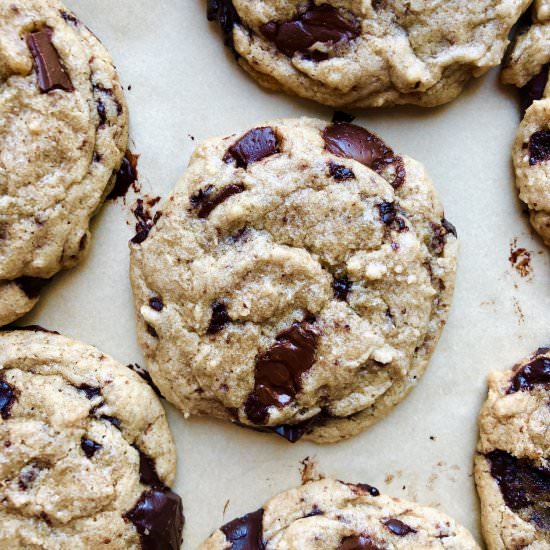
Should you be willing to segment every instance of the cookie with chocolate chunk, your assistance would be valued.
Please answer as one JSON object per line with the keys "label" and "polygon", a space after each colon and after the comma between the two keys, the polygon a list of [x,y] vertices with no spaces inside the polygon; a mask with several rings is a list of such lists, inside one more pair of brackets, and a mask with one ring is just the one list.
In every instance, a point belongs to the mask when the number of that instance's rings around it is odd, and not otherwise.
{"label": "cookie with chocolate chunk", "polygon": [[446,219],[429,177],[418,162],[394,152],[385,142],[362,127],[338,120],[334,123],[304,118],[274,121],[229,137],[210,139],[196,149],[185,174],[153,220],[131,245],[131,276],[137,314],[139,338],[153,379],[164,396],[188,415],[211,415],[259,430],[274,432],[294,442],[303,436],[318,442],[332,442],[355,435],[383,416],[413,388],[424,371],[444,325],[453,292],[457,247],[456,229]]}
{"label": "cookie with chocolate chunk", "polygon": [[550,547],[550,349],[544,347],[509,371],[491,373],[489,380],[489,394],[480,414],[480,438],[475,463],[475,476],[482,507],[482,526],[485,539],[490,550],[511,550],[519,548],[536,550]]}
{"label": "cookie with chocolate chunk", "polygon": [[457,0],[412,2],[400,0],[374,0],[359,2],[348,0],[208,0],[208,19],[219,22],[225,36],[226,44],[232,48],[241,67],[264,87],[283,91],[336,107],[376,107],[396,104],[439,105],[453,100],[472,76],[478,77],[500,63],[508,43],[508,33],[532,0],[479,0],[472,2]]}
{"label": "cookie with chocolate chunk", "polygon": [[541,236],[547,245],[550,245],[550,89],[548,83],[548,72],[550,64],[550,2],[546,0],[538,0],[533,6],[529,24],[523,26],[516,38],[502,74],[503,82],[519,87],[520,103],[524,118],[521,123],[514,144],[512,153],[520,199],[529,207],[532,226]]}
{"label": "cookie with chocolate chunk", "polygon": [[90,242],[89,222],[110,189],[114,173],[120,166],[128,140],[128,115],[122,89],[109,54],[88,28],[57,0],[14,0],[0,3],[0,211],[0,325],[8,324],[29,311],[38,301],[41,287],[59,271],[76,265],[86,252]]}
{"label": "cookie with chocolate chunk", "polygon": [[352,484],[330,479],[322,479],[282,493],[268,501],[264,507],[252,513],[232,521],[215,531],[213,535],[201,545],[199,550],[245,549],[250,550],[281,550],[285,549],[332,550],[411,550],[420,548],[466,550],[480,550],[470,533],[449,517],[435,509],[380,494],[376,488],[363,484]]}
{"label": "cookie with chocolate chunk", "polygon": [[78,549],[83,548],[180,550],[183,521],[181,498],[168,488],[175,476],[175,449],[162,405],[149,385],[137,374],[92,347],[36,327],[32,330],[0,332],[0,547],[12,550],[35,548]]}

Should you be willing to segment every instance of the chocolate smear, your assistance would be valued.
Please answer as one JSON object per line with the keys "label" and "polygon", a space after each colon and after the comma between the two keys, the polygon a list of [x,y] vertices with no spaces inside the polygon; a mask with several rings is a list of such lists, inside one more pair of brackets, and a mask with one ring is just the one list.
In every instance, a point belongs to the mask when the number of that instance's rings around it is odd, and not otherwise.
{"label": "chocolate smear", "polygon": [[223,159],[227,163],[236,162],[237,167],[246,169],[251,164],[280,152],[280,140],[273,128],[269,127],[260,127],[251,130],[248,132],[232,145],[228,149]]}
{"label": "chocolate smear", "polygon": [[263,519],[264,509],[259,509],[257,511],[236,519],[224,525],[220,529],[224,534],[226,538],[231,544],[231,550],[265,550],[265,545],[263,539]]}

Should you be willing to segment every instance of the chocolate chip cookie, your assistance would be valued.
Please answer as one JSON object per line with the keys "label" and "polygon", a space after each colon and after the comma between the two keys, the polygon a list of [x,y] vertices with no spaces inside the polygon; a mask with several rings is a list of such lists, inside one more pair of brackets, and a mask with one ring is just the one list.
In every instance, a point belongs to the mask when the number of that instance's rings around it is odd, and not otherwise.
{"label": "chocolate chip cookie", "polygon": [[222,527],[200,546],[200,550],[244,549],[251,550],[307,549],[312,550],[343,550],[432,549],[479,550],[478,546],[470,533],[446,515],[434,509],[380,494],[376,488],[363,484],[352,484],[329,479],[322,479],[283,493],[273,498],[262,508],[250,514],[232,521]]}
{"label": "chocolate chip cookie", "polygon": [[38,300],[41,287],[60,270],[75,266],[86,252],[90,243],[89,222],[108,192],[114,171],[118,169],[126,149],[128,136],[128,115],[122,89],[109,54],[88,28],[57,0],[14,0],[0,2],[0,326],[10,323],[30,310]]}
{"label": "chocolate chip cookie", "polygon": [[151,388],[135,373],[91,347],[56,334],[35,329],[24,331],[0,332],[0,547],[12,550],[36,548],[67,550],[100,548],[117,549],[180,550],[183,524],[181,499],[168,488],[175,475],[175,449],[162,405]]}
{"label": "chocolate chip cookie", "polygon": [[471,3],[460,0],[434,1],[375,0],[360,2],[348,0],[208,0],[208,19],[218,21],[226,37],[226,44],[232,48],[241,66],[263,86],[308,98],[335,107],[373,107],[407,103],[430,106],[446,103],[458,96],[466,82],[473,76],[479,76],[500,63],[507,45],[509,31],[532,0],[479,0]]}
{"label": "chocolate chip cookie", "polygon": [[355,435],[383,416],[411,390],[425,370],[445,322],[453,291],[457,249],[456,229],[445,217],[429,177],[418,162],[398,154],[378,137],[361,127],[342,120],[344,116],[332,124],[313,119],[279,120],[227,137],[208,140],[196,149],[184,176],[152,220],[142,222],[131,244],[131,276],[137,313],[139,339],[149,364],[149,372],[165,397],[188,415],[211,415],[260,430],[275,432],[293,442],[303,436],[318,442],[332,442]]}
{"label": "chocolate chip cookie", "polygon": [[475,464],[475,476],[482,507],[482,525],[485,539],[490,550],[519,548],[536,550],[550,548],[550,348],[542,348],[529,358],[508,371],[501,373],[492,373],[489,379],[489,394],[480,414],[480,438]]}

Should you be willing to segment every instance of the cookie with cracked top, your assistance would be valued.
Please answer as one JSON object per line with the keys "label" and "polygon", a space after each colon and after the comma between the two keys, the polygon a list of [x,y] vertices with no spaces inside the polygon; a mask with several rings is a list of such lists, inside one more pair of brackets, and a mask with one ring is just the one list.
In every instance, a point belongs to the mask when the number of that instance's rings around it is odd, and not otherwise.
{"label": "cookie with cracked top", "polygon": [[480,0],[473,2],[458,0],[413,2],[400,0],[368,0],[361,2],[349,0],[208,0],[207,16],[209,20],[218,22],[241,67],[264,87],[293,94],[335,107],[375,107],[406,103],[427,106],[439,105],[454,100],[472,76],[478,77],[500,63],[508,43],[508,34],[532,0]]}
{"label": "cookie with cracked top", "polygon": [[424,371],[444,325],[453,292],[457,247],[456,230],[446,219],[429,177],[418,162],[394,152],[382,139],[359,126],[344,122],[331,123],[306,118],[274,121],[232,136],[208,140],[195,150],[186,173],[160,209],[162,213],[143,241],[131,243],[131,274],[140,339],[152,377],[163,395],[187,415],[208,415],[226,419],[254,429],[273,432],[293,442],[302,437],[319,442],[331,442],[351,437],[381,418],[413,388]]}
{"label": "cookie with cracked top", "polygon": [[422,548],[428,549],[480,550],[470,533],[448,516],[436,509],[380,494],[373,486],[346,483],[330,479],[322,479],[282,493],[269,500],[263,508],[228,523],[217,530],[200,546],[198,550],[278,550],[300,548],[311,550],[411,550]]}
{"label": "cookie with cracked top", "polygon": [[175,448],[162,405],[150,386],[136,373],[90,346],[44,330],[0,331],[0,548],[23,550],[31,548],[54,548],[62,550],[101,548],[116,550],[179,550],[181,545],[183,518],[181,498],[169,488],[175,476],[176,459]]}
{"label": "cookie with cracked top", "polygon": [[14,0],[0,3],[0,141],[0,326],[10,323],[28,312],[38,301],[41,288],[60,270],[72,267],[85,255],[90,243],[89,222],[111,188],[114,173],[120,166],[128,141],[128,113],[121,85],[108,52],[95,36],[59,0]]}

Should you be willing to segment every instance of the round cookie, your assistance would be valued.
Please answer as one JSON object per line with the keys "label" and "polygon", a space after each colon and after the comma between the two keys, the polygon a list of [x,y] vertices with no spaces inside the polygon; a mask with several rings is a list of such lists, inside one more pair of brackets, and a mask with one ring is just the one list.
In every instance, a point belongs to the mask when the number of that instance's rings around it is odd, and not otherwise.
{"label": "round cookie", "polygon": [[410,391],[424,371],[444,325],[453,293],[457,249],[456,230],[446,219],[429,177],[418,162],[396,154],[381,140],[361,127],[345,122],[328,123],[306,118],[271,122],[243,133],[206,141],[195,150],[186,173],[152,221],[146,222],[131,243],[131,276],[137,313],[139,338],[152,376],[164,396],[187,415],[209,415],[276,433],[294,442],[302,436],[318,442],[333,442],[359,433],[384,415]]}
{"label": "round cookie", "polygon": [[36,328],[32,331],[0,332],[0,547],[12,550],[35,548],[66,550],[83,550],[93,548],[117,549],[180,550],[183,524],[181,499],[168,488],[175,476],[175,449],[162,405],[149,385],[135,373],[90,346]]}
{"label": "round cookie", "polygon": [[533,550],[541,550],[550,548],[550,423],[550,348],[542,348],[529,358],[508,371],[492,373],[489,378],[489,396],[480,413],[480,438],[475,463],[475,477],[482,508],[482,524],[484,537],[490,550],[514,550],[518,548]]}
{"label": "round cookie", "polygon": [[14,0],[0,4],[0,326],[10,323],[30,310],[37,302],[41,287],[60,270],[72,267],[85,255],[90,243],[89,222],[111,188],[114,173],[122,162],[128,139],[128,113],[122,89],[109,54],[89,29],[57,0]]}
{"label": "round cookie", "polygon": [[322,479],[285,492],[271,499],[262,509],[232,521],[222,527],[200,546],[199,550],[226,550],[230,549],[265,550],[379,550],[432,549],[479,550],[478,546],[470,533],[446,515],[434,509],[380,494],[376,488],[362,484],[351,484],[329,479]]}
{"label": "round cookie", "polygon": [[226,44],[232,47],[241,66],[264,87],[283,91],[336,107],[375,107],[407,103],[428,106],[443,104],[458,96],[466,82],[473,76],[479,76],[500,63],[508,43],[508,33],[532,0],[481,0],[474,2],[459,0],[413,2],[400,0],[308,0],[290,2],[286,0],[208,0],[208,18],[219,22],[226,37]]}
{"label": "round cookie", "polygon": [[546,244],[550,244],[550,88],[548,84],[548,72],[550,61],[550,1],[540,0],[533,5],[532,22],[518,33],[502,74],[503,81],[508,84],[513,84],[520,88],[520,99],[524,117],[520,125],[513,147],[513,159],[520,199],[529,207],[531,224],[541,236]]}

